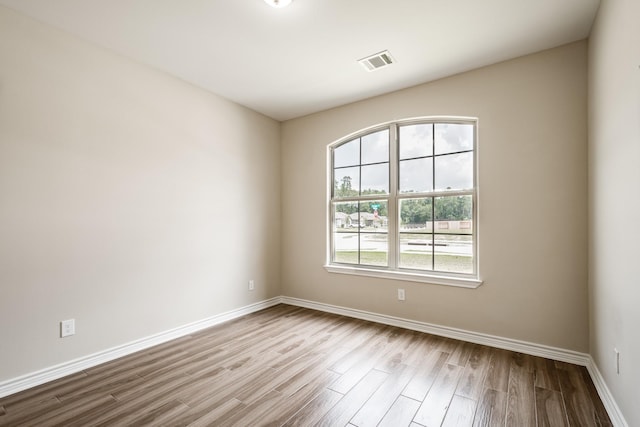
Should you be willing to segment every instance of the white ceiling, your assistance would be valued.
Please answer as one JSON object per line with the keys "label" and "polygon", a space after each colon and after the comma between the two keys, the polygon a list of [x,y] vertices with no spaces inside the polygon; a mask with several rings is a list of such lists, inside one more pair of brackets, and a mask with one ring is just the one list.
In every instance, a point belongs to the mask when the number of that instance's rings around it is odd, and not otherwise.
{"label": "white ceiling", "polygon": [[[1,4],[138,61],[169,73],[278,120],[285,120],[426,82],[465,71],[582,39],[587,38],[600,0],[295,0],[287,8],[275,9],[265,4],[263,0],[0,0]],[[369,74],[355,61],[387,48],[398,63]]]}

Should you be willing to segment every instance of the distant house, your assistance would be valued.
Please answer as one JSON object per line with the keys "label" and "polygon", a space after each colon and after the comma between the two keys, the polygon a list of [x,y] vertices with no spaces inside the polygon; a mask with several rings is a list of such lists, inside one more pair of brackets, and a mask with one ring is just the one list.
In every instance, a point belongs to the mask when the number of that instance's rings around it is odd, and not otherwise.
{"label": "distant house", "polygon": [[351,226],[355,228],[358,223],[362,227],[373,227],[375,228],[387,225],[387,217],[383,216],[377,216],[372,213],[366,212],[362,212],[358,213],[353,213],[348,215],[351,222]]}
{"label": "distant house", "polygon": [[337,228],[343,228],[348,227],[351,223],[351,221],[350,216],[343,212],[335,212],[334,216],[335,226]]}

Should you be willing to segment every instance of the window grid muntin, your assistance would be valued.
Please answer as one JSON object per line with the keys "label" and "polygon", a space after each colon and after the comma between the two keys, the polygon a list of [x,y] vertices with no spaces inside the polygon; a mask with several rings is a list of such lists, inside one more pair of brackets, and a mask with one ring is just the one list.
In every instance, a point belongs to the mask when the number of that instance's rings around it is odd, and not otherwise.
{"label": "window grid muntin", "polygon": [[[340,199],[332,201],[331,210],[331,226],[330,230],[331,236],[331,253],[332,263],[344,265],[360,265],[373,268],[382,266],[371,264],[362,264],[362,250],[361,239],[363,234],[368,235],[386,236],[387,244],[387,264],[386,268],[388,268],[390,263],[389,259],[391,255],[389,238],[390,234],[388,224],[389,212],[388,212],[390,201],[388,197],[370,197],[365,200],[346,200]],[[362,208],[362,204],[368,202],[379,201],[386,204],[387,208],[387,232],[373,231],[363,231],[360,226]],[[345,262],[335,261],[336,256],[335,239],[335,234],[355,234],[357,237],[357,263],[354,264]],[[354,227],[356,231],[349,231],[342,233],[338,233],[336,225],[336,205],[344,203],[355,203],[356,205],[357,225]]]}
{"label": "window grid muntin", "polygon": [[[392,168],[390,159],[392,150],[391,141],[392,128],[387,125],[375,128],[363,133],[349,138],[331,148],[331,174],[332,178],[331,195],[331,211],[330,262],[341,265],[356,266],[362,266],[368,268],[389,268],[391,251],[390,250],[391,244],[389,240],[390,231],[387,225],[387,233],[375,233],[378,234],[386,234],[387,238],[387,263],[386,267],[367,264],[362,264],[362,252],[361,239],[363,232],[360,227],[361,209],[361,203],[380,200],[385,202],[387,207],[387,224],[390,224],[389,217],[389,213],[391,185],[391,178]],[[335,238],[334,232],[335,222],[335,207],[337,203],[343,203],[346,202],[352,202],[357,203],[357,219],[358,223],[356,227],[357,243],[357,264],[345,263],[335,261],[336,257]],[[372,135],[385,130],[388,130],[388,137],[386,142],[388,159],[385,161],[365,163],[362,162],[362,139],[368,135]],[[387,192],[375,194],[363,194],[362,181],[362,166],[382,165],[383,164],[388,164],[387,177]],[[335,179],[337,170],[351,168],[358,168],[359,185],[358,186],[358,195],[350,196],[340,196],[336,195]],[[353,142],[358,141],[358,164],[334,167],[335,161],[335,150],[343,145]]]}
{"label": "window grid muntin", "polygon": [[[375,196],[388,196],[391,191],[391,183],[392,165],[390,160],[391,154],[391,127],[385,126],[374,129],[355,137],[352,137],[332,147],[331,148],[331,174],[332,178],[331,195],[331,202],[337,199],[342,200],[354,199],[358,200],[362,197],[373,195],[371,194],[362,195],[362,166],[373,166],[377,165],[388,164],[387,183],[388,189],[386,193],[372,194]],[[362,138],[379,132],[384,130],[389,130],[389,137],[387,141],[387,146],[388,160],[379,162],[362,163]],[[358,168],[358,196],[345,197],[336,195],[335,180],[335,174],[337,170],[352,168]],[[335,150],[340,147],[358,140],[358,164],[346,165],[335,167]]]}
{"label": "window grid muntin", "polygon": [[[454,194],[447,192],[439,192],[437,196],[424,194],[421,196],[416,196],[413,192],[410,197],[398,197],[397,201],[398,207],[398,214],[397,218],[398,230],[397,234],[400,242],[402,235],[419,235],[428,236],[431,241],[430,249],[431,263],[430,269],[425,269],[406,267],[401,266],[400,257],[403,254],[398,250],[398,256],[397,269],[404,270],[430,271],[449,274],[454,272],[443,270],[436,270],[435,261],[436,263],[436,236],[452,236],[471,237],[472,263],[473,269],[473,273],[458,273],[461,274],[475,274],[476,269],[475,264],[475,259],[476,227],[474,224],[475,218],[474,214],[475,206],[473,194],[467,191],[458,191]],[[436,231],[436,223],[442,221],[436,218],[436,199],[440,197],[457,197],[460,196],[471,196],[471,217],[472,224],[471,233],[441,232]],[[402,222],[400,206],[403,200],[413,200],[428,199],[431,201],[430,205],[431,231],[402,230],[401,226]]]}
{"label": "window grid muntin", "polygon": [[[477,252],[478,238],[477,203],[477,119],[468,118],[460,119],[417,119],[397,121],[383,126],[371,129],[359,135],[337,143],[331,147],[331,169],[332,179],[336,168],[333,167],[333,151],[341,145],[387,128],[389,129],[389,189],[387,202],[388,210],[388,219],[387,236],[388,246],[387,251],[388,267],[379,267],[364,265],[368,268],[402,272],[418,272],[427,276],[459,278],[464,279],[471,277],[478,277],[478,256]],[[453,197],[458,195],[471,196],[472,233],[434,233],[432,228],[431,234],[434,240],[436,235],[465,236],[471,236],[471,255],[472,273],[462,273],[440,270],[417,270],[404,267],[400,267],[400,226],[401,222],[399,205],[402,199],[420,198]],[[469,189],[435,190],[436,186],[435,176],[436,172],[435,163],[435,158],[463,153],[473,153],[472,164],[472,178],[473,186]],[[432,166],[433,191],[406,193],[400,193],[399,165],[401,161],[419,158],[431,158]],[[432,151],[430,155],[399,159],[400,127],[420,124],[432,124],[431,147]],[[435,126],[439,124],[460,124],[472,126],[472,148],[468,150],[461,150],[436,154],[435,140],[436,136]],[[334,195],[332,185],[331,202],[352,200],[354,201],[383,199],[384,194],[372,194],[349,198],[341,198],[337,199]],[[335,254],[332,234],[331,239],[330,264],[338,264],[333,259]],[[432,220],[435,224],[435,203],[432,203]],[[435,267],[435,252],[432,257],[432,267]],[[389,220],[393,217],[394,221]]]}

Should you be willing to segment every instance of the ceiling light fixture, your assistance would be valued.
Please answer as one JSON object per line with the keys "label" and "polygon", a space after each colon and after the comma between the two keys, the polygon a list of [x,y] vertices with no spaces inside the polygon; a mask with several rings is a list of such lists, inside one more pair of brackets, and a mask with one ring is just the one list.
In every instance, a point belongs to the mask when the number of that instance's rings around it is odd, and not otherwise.
{"label": "ceiling light fixture", "polygon": [[288,5],[293,1],[291,0],[265,0],[266,3],[273,7],[278,8],[282,8]]}

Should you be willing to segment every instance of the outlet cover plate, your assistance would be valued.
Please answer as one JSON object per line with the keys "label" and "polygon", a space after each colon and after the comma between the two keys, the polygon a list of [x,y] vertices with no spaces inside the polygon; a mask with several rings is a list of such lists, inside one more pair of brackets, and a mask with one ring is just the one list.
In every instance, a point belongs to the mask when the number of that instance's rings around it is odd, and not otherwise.
{"label": "outlet cover plate", "polygon": [[75,319],[70,319],[62,321],[61,322],[60,324],[61,328],[61,338],[71,336],[75,334]]}

